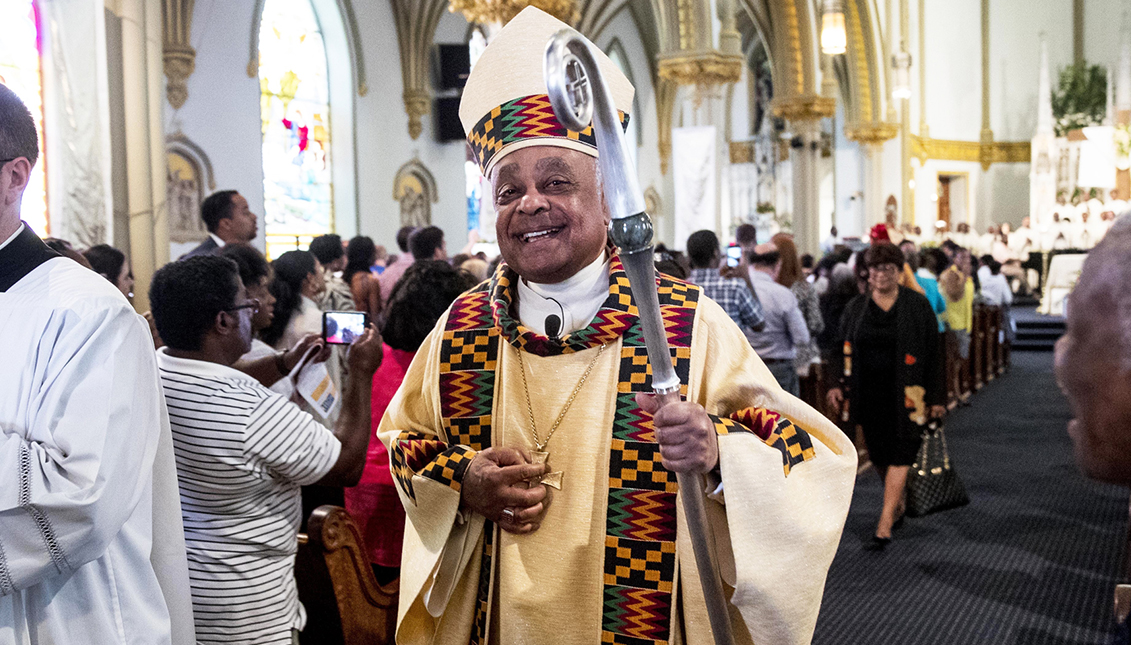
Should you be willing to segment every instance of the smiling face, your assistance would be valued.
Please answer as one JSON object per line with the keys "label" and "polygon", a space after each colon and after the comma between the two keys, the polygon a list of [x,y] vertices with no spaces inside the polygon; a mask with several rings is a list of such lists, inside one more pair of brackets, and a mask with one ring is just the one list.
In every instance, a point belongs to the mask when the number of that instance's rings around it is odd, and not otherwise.
{"label": "smiling face", "polygon": [[900,267],[894,264],[888,263],[873,265],[868,268],[868,280],[869,284],[874,291],[885,294],[890,294],[898,289],[898,279]]}
{"label": "smiling face", "polygon": [[512,152],[492,171],[491,178],[494,204],[497,212],[496,227],[497,240],[504,260],[524,279],[537,283],[552,284],[564,281],[595,260],[605,248],[609,216],[598,185],[596,159],[580,152],[554,146],[533,146]]}

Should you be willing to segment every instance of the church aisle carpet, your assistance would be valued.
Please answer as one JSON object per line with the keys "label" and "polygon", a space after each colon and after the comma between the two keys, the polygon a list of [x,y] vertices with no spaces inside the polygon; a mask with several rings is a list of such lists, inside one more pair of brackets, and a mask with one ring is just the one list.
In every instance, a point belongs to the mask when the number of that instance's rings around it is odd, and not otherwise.
{"label": "church aisle carpet", "polygon": [[1094,483],[1084,478],[1075,465],[1065,428],[1070,409],[1054,383],[1051,353],[1016,352],[1011,372],[985,386],[968,407],[955,410],[948,419],[947,434],[952,459],[973,501],[968,506],[920,518],[908,518],[886,550],[877,554],[861,549],[873,532],[883,496],[878,477],[871,468],[859,477],[845,532],[830,572],[814,640],[815,645],[966,645],[1096,645],[1110,643],[1112,595],[1124,548],[1128,503],[1127,489]]}

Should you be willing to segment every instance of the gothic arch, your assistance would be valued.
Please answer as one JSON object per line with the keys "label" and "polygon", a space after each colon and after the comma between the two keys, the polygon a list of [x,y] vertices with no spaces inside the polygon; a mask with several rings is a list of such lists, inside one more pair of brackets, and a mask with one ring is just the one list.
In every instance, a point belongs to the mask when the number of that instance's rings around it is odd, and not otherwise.
{"label": "gothic arch", "polygon": [[[353,7],[352,0],[310,0],[316,14],[324,30],[331,25],[325,24],[330,15],[336,12],[344,32],[352,78],[358,95],[364,97],[368,92],[367,78],[361,41]],[[249,58],[246,71],[249,78],[256,78],[258,73],[259,53],[259,36],[261,21],[265,0],[255,0],[249,43]]]}
{"label": "gothic arch", "polygon": [[208,236],[200,217],[200,206],[206,196],[216,190],[216,182],[209,157],[198,145],[183,134],[169,135],[166,140],[167,168],[167,203],[170,241],[180,243],[201,241]]}
{"label": "gothic arch", "polygon": [[435,180],[432,174],[418,159],[414,158],[402,166],[397,172],[394,179],[393,197],[400,205],[400,226],[431,226],[431,204],[439,202],[439,195]]}
{"label": "gothic arch", "polygon": [[[623,72],[634,88],[639,88],[636,82],[635,76],[632,70],[631,62],[626,50],[620,40],[614,37],[609,43],[606,49],[606,53],[611,56],[615,53],[624,64]],[[640,103],[640,91],[634,92],[632,111],[633,115],[632,119],[636,123],[629,123],[634,129],[638,146],[643,140],[643,116]]]}
{"label": "gothic arch", "polygon": [[[359,228],[356,165],[355,96],[366,96],[368,89],[360,39],[351,0],[306,0],[311,7],[325,46],[329,99],[329,126],[332,131],[330,142],[332,200],[331,231],[346,237],[354,236]],[[247,72],[252,79],[258,76],[260,32],[266,0],[255,0]]]}

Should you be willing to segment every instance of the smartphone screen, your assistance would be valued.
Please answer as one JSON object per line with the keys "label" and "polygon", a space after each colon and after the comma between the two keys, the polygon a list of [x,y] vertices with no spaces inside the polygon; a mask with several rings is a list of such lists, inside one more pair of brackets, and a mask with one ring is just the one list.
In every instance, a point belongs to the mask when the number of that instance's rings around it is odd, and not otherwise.
{"label": "smartphone screen", "polygon": [[742,251],[742,247],[736,245],[727,247],[727,267],[735,267],[739,265],[741,261]]}
{"label": "smartphone screen", "polygon": [[352,343],[363,334],[368,321],[368,314],[363,312],[349,311],[331,311],[323,313],[323,339],[329,344],[347,345]]}

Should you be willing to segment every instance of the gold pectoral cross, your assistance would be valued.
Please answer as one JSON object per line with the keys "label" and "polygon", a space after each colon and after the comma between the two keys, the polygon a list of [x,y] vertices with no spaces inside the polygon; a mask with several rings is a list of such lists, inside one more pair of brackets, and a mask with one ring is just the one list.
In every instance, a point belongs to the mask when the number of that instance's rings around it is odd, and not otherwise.
{"label": "gold pectoral cross", "polygon": [[[549,472],[543,475],[534,477],[529,480],[531,484],[542,484],[558,490],[562,490],[562,482],[564,473],[560,471],[558,472]],[[544,464],[548,463],[550,454],[546,451],[532,451],[533,464]]]}

